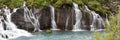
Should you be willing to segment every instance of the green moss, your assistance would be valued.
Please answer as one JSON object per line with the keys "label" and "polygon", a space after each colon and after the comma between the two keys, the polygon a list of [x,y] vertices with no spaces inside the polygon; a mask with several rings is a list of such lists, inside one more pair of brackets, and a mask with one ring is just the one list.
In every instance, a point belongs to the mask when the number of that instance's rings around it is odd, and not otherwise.
{"label": "green moss", "polygon": [[73,0],[58,0],[54,1],[54,3],[52,3],[54,7],[59,8],[62,6],[68,4],[66,5],[71,5],[73,2]]}
{"label": "green moss", "polygon": [[0,9],[3,8],[3,4],[0,4]]}
{"label": "green moss", "polygon": [[54,3],[56,4],[52,4],[56,7],[58,7],[62,6],[63,2],[64,1],[58,0],[58,1]]}
{"label": "green moss", "polygon": [[77,3],[79,5],[84,5],[84,4],[82,0],[73,0],[73,2]]}
{"label": "green moss", "polygon": [[41,3],[42,6],[47,7],[50,5],[50,2],[44,1],[45,2]]}
{"label": "green moss", "polygon": [[41,4],[45,1],[43,0],[34,0],[33,6],[35,6],[35,8],[40,8]]}
{"label": "green moss", "polygon": [[68,4],[72,4],[74,2],[71,0],[65,0],[65,3]]}
{"label": "green moss", "polygon": [[3,3],[6,5],[11,9],[15,8],[20,7],[23,5],[24,0],[7,0],[6,3]]}
{"label": "green moss", "polygon": [[89,8],[93,10],[98,11],[101,9],[101,4],[97,1],[89,1],[87,5],[88,5]]}
{"label": "green moss", "polygon": [[26,0],[26,4],[27,2],[26,6],[27,4],[28,8],[32,8],[33,4],[34,4],[34,0]]}
{"label": "green moss", "polygon": [[2,6],[8,1],[6,0],[0,0],[0,9],[4,7]]}
{"label": "green moss", "polygon": [[49,29],[48,29],[44,32],[51,33],[53,31]]}

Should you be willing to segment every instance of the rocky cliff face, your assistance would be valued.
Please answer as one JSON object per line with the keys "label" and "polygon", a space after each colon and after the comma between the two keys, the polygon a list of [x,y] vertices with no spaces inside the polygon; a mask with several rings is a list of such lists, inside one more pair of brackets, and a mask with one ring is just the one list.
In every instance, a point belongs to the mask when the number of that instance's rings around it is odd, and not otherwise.
{"label": "rocky cliff face", "polygon": [[[56,8],[55,11],[55,21],[57,25],[57,28],[63,30],[72,30],[74,26],[76,21],[75,20],[75,11],[72,7],[72,6],[68,8],[66,7],[68,6],[63,5],[65,6],[59,7],[61,8]],[[36,9],[35,11],[35,15],[38,15],[36,16],[40,19],[38,19],[40,24],[39,28],[42,30],[52,29],[50,28],[52,28],[51,23],[51,16],[50,7],[47,7],[45,8]],[[12,16],[12,20],[18,27],[18,28],[22,29],[27,30],[30,32],[34,30],[34,26],[30,23],[32,22],[26,22],[24,18],[24,10],[25,9],[21,8],[16,11],[18,12],[15,12]],[[94,19],[92,18],[94,17],[91,12],[90,14],[90,11],[82,10],[82,19],[79,21],[81,21],[80,25],[82,26],[78,26],[82,29],[89,30],[91,30],[91,26]],[[95,23],[93,24],[97,25],[95,27],[96,29],[100,27],[98,27],[99,25],[99,20],[95,20]]]}
{"label": "rocky cliff face", "polygon": [[72,30],[73,26],[75,23],[75,14],[73,9],[72,8],[62,7],[57,9],[56,10],[56,21],[58,28],[62,29],[63,30],[67,29],[68,30]]}
{"label": "rocky cliff face", "polygon": [[12,21],[15,22],[13,23],[17,25],[17,28],[23,29],[31,32],[32,30],[33,32],[34,27],[30,22],[26,22],[24,18],[24,10],[25,9],[21,8],[19,9],[13,14],[12,14],[11,18],[12,16]]}
{"label": "rocky cliff face", "polygon": [[50,7],[46,7],[48,8],[44,8],[39,11],[38,14],[40,14],[39,20],[40,24],[40,29],[44,30],[52,28],[51,27],[51,18]]}

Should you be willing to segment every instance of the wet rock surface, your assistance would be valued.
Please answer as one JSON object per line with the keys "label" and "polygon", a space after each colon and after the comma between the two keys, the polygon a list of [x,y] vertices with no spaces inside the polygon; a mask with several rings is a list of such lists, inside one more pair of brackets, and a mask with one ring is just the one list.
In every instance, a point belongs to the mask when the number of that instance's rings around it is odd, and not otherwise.
{"label": "wet rock surface", "polygon": [[40,27],[41,31],[42,30],[50,29],[51,27],[51,19],[50,8],[48,7],[46,8],[44,8],[40,10],[39,14],[41,15],[39,19]]}
{"label": "wet rock surface", "polygon": [[30,22],[26,22],[24,19],[24,10],[25,9],[21,8],[19,9],[14,13],[12,14],[11,19],[12,17],[12,22],[14,22],[14,23],[17,27],[18,28],[26,30],[31,32],[32,30],[33,32],[34,27]]}
{"label": "wet rock surface", "polygon": [[56,21],[58,28],[62,29],[60,30],[66,30],[64,29],[71,30],[72,30],[73,26],[75,22],[75,17],[74,10],[71,8],[65,8],[67,7],[63,8],[56,9]]}
{"label": "wet rock surface", "polygon": [[[59,7],[61,8],[56,8],[55,11],[55,21],[57,25],[57,28],[63,30],[72,30],[74,26],[76,21],[74,20],[76,19],[75,16],[75,11],[72,7],[72,6],[68,8],[66,7],[68,6],[63,5],[65,6]],[[37,9],[35,11],[35,15],[37,15],[37,16],[39,19],[38,18],[40,26],[38,27],[42,30],[52,29],[50,28],[52,28],[51,23],[51,16],[50,7],[45,7],[47,8],[43,8]],[[13,14],[12,15],[12,22],[14,22],[17,26],[18,28],[26,30],[30,32],[32,32],[34,30],[34,26],[30,23],[32,22],[28,22],[24,20],[24,10],[25,9],[21,8],[17,10],[18,11]],[[91,26],[94,19],[92,18],[94,17],[91,12],[92,11],[82,10],[82,19],[79,21],[81,21],[80,26],[81,24],[80,28],[83,29],[87,30],[91,30]],[[97,27],[101,25],[98,24],[100,24],[99,21],[100,20],[95,20],[95,24],[94,22],[95,26],[94,24],[95,27],[93,27],[97,29],[101,28],[101,27]],[[103,24],[101,26],[105,26]],[[102,27],[103,28],[105,27]]]}

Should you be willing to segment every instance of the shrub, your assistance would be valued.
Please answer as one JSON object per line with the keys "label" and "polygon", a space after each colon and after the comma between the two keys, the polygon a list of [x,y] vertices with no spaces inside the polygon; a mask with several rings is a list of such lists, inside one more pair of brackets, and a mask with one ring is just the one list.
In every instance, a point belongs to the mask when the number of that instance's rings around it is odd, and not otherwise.
{"label": "shrub", "polygon": [[20,7],[23,5],[24,0],[7,0],[4,4],[6,5],[11,9],[15,8]]}
{"label": "shrub", "polygon": [[110,18],[109,22],[110,24],[111,25],[106,24],[105,28],[106,26],[105,33],[104,35],[103,33],[101,37],[100,34],[96,32],[95,31],[95,36],[96,40],[120,40],[120,17],[119,19],[120,15],[120,11],[119,9],[119,13],[115,15],[111,15]]}

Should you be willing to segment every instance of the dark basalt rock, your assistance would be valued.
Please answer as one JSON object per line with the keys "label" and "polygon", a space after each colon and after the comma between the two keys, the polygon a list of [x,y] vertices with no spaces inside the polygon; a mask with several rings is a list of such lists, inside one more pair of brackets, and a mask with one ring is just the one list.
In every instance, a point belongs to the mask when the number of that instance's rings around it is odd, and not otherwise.
{"label": "dark basalt rock", "polygon": [[[75,21],[75,17],[74,10],[72,8],[68,8],[65,6],[62,7],[57,9],[56,10],[56,23],[59,29],[63,30],[67,29],[68,30],[72,30],[73,28],[74,23]],[[67,24],[67,22],[68,22],[68,23]]]}
{"label": "dark basalt rock", "polygon": [[83,12],[82,17],[82,27],[81,28],[83,29],[90,30],[90,26],[92,23],[92,18],[91,20],[92,16],[90,16],[90,12],[88,11],[81,11]]}
{"label": "dark basalt rock", "polygon": [[[6,17],[3,10],[1,10],[0,14],[0,18],[1,17],[5,18],[6,21]],[[4,30],[6,30],[6,25],[4,21],[4,19],[1,20],[3,23],[4,28],[3,26]]]}
{"label": "dark basalt rock", "polygon": [[2,38],[8,39],[6,38],[10,38],[6,35],[2,35],[1,34]]}
{"label": "dark basalt rock", "polygon": [[72,8],[68,9],[67,13],[69,14],[67,14],[68,24],[66,29],[68,30],[72,30],[73,29],[73,25],[75,25],[75,13],[73,9]]}
{"label": "dark basalt rock", "polygon": [[30,32],[33,31],[34,27],[30,22],[26,22],[24,19],[24,10],[25,9],[21,8],[19,9],[14,13],[11,15],[12,19],[12,23],[13,21],[14,23],[17,27],[18,28],[26,30]]}
{"label": "dark basalt rock", "polygon": [[42,8],[39,13],[41,15],[39,19],[40,27],[41,30],[44,30],[52,28],[51,27],[51,19],[50,8],[48,7],[46,8]]}
{"label": "dark basalt rock", "polygon": [[[55,8],[55,19],[57,26],[58,29],[65,30],[72,30],[74,26],[72,25],[75,25],[75,12],[73,8],[72,9],[72,5],[71,7],[66,7],[68,6],[64,5],[63,6],[59,8]],[[38,19],[40,24],[40,29],[43,30],[51,29],[52,28],[51,23],[51,14],[50,10],[51,12],[50,7],[47,7],[45,8],[36,9],[34,13],[36,14],[34,15],[38,15],[36,16],[40,19]],[[34,30],[34,26],[30,23],[32,22],[26,22],[24,19],[24,10],[25,9],[21,8],[17,10],[18,11],[13,14],[12,15],[12,22],[14,22],[17,26],[18,28],[26,30],[30,32],[32,32]],[[80,28],[88,30],[90,30],[91,27],[89,26],[92,24],[93,20],[93,16],[91,12],[86,10],[82,10],[82,19],[79,21],[83,22],[79,24],[81,25]],[[94,22],[95,26],[94,24],[95,28],[99,29],[100,28],[99,26],[98,28],[99,24],[98,20],[95,20],[95,24]],[[101,25],[102,26],[103,26],[103,24]],[[102,27],[102,29],[103,28],[105,27]]]}
{"label": "dark basalt rock", "polygon": [[64,11],[66,10],[62,9],[56,9],[56,22],[57,26],[59,29],[64,30],[65,28],[66,18],[67,20],[66,16],[66,13]]}
{"label": "dark basalt rock", "polygon": [[[83,14],[82,14],[82,29],[86,29],[86,30],[92,30],[90,29],[92,24],[92,22],[95,29],[103,29],[104,28],[104,25],[103,25],[102,21],[98,21],[102,19],[98,19],[98,18],[101,18],[99,16],[95,18],[95,20],[94,20],[94,15],[91,13],[91,11],[88,11],[88,10],[82,10]],[[93,23],[93,20],[94,20],[94,23]],[[95,15],[96,15],[96,14]],[[97,19],[96,19],[97,18]]]}

